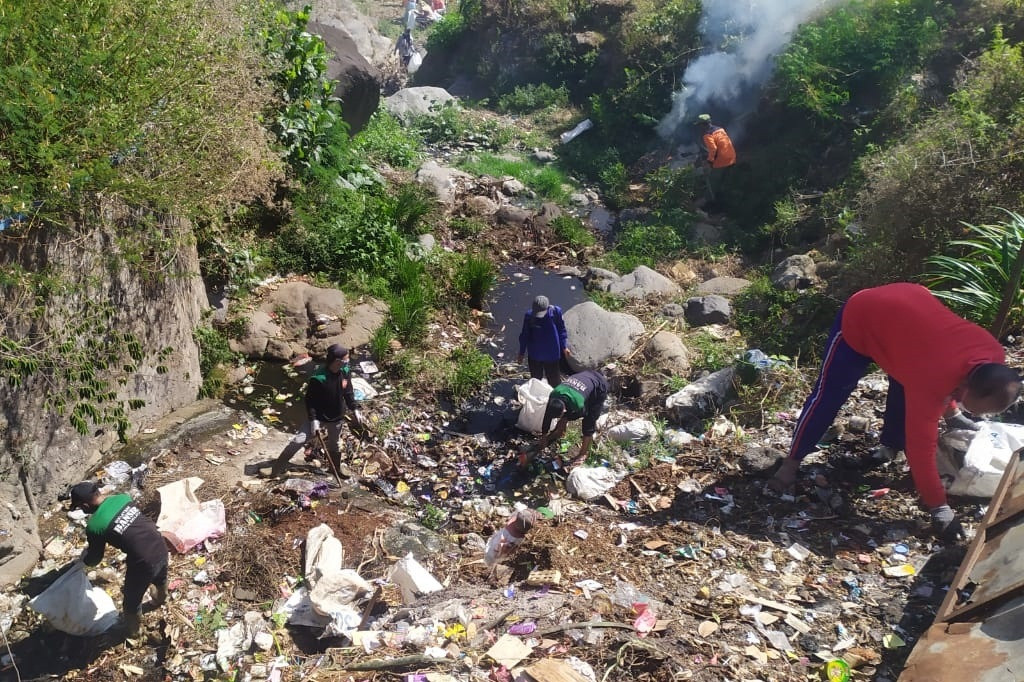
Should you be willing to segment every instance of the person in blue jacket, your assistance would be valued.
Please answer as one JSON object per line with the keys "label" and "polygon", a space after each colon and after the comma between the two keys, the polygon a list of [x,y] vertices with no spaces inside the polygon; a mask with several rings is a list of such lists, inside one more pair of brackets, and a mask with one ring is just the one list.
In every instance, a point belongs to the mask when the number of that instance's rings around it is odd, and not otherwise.
{"label": "person in blue jacket", "polygon": [[571,356],[566,328],[562,316],[562,309],[556,305],[551,305],[547,296],[539,295],[534,299],[531,309],[525,313],[521,333],[519,337],[519,350],[517,362],[522,362],[525,355],[528,359],[529,370],[532,378],[545,379],[551,387],[561,384],[560,360]]}

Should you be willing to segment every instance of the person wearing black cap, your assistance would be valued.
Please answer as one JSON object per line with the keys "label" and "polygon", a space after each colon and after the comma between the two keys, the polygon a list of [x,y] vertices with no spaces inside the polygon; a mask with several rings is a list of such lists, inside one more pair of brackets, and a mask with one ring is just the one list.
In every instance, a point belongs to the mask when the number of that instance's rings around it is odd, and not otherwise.
{"label": "person wearing black cap", "polygon": [[568,335],[562,316],[562,310],[559,306],[550,304],[548,297],[540,295],[534,299],[531,309],[525,313],[521,333],[519,337],[519,352],[516,360],[521,363],[525,354],[528,358],[528,364],[531,377],[537,379],[546,378],[549,385],[553,387],[561,383],[560,360],[572,356],[568,346]]}
{"label": "person wearing black cap", "polygon": [[359,419],[351,377],[350,356],[349,350],[337,343],[327,348],[326,364],[318,367],[308,381],[305,398],[308,420],[291,440],[278,457],[271,470],[271,476],[278,477],[284,473],[291,459],[305,444],[313,439],[323,426],[326,431],[326,443],[328,454],[335,468],[340,467],[340,452],[339,443],[342,425],[347,409],[351,412],[351,421],[358,427]]}
{"label": "person wearing black cap", "polygon": [[[608,384],[603,374],[595,370],[585,370],[568,377],[551,391],[547,404],[542,425],[542,437],[537,446],[538,451],[544,448],[552,442],[556,442],[564,436],[568,421],[582,418],[582,432],[583,436],[577,457],[571,462],[570,466],[583,463],[588,455],[596,429],[597,420],[601,413],[608,393]],[[558,420],[554,430],[549,430],[554,419]]]}
{"label": "person wearing black cap", "polygon": [[141,625],[140,608],[143,597],[151,585],[157,589],[151,603],[154,608],[166,602],[167,589],[168,550],[164,539],[153,521],[144,515],[128,494],[103,495],[95,481],[77,483],[71,490],[71,509],[81,508],[91,516],[86,527],[88,545],[82,556],[83,564],[94,567],[102,559],[108,543],[126,553],[126,570],[123,588],[123,618],[130,634],[137,633]]}

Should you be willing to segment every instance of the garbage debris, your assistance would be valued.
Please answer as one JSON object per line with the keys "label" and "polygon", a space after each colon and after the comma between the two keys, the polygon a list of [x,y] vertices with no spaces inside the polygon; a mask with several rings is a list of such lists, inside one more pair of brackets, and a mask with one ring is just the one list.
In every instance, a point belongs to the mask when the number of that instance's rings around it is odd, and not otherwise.
{"label": "garbage debris", "polygon": [[509,519],[505,526],[497,530],[488,541],[485,550],[484,560],[487,565],[492,566],[507,558],[513,552],[516,547],[522,543],[527,533],[536,525],[538,518],[537,512],[527,509],[523,509],[515,512]]}
{"label": "garbage debris", "polygon": [[209,538],[222,536],[226,530],[225,510],[223,501],[216,499],[200,503],[193,492],[203,484],[203,479],[196,477],[190,477],[157,488],[161,499],[161,511],[157,523],[157,527],[178,553],[185,553]]}
{"label": "garbage debris", "polygon": [[657,437],[657,428],[651,421],[643,419],[634,419],[627,422],[612,427],[606,431],[606,436],[614,442],[623,443],[633,443],[640,442]]}
{"label": "garbage debris", "polygon": [[537,379],[531,379],[516,389],[519,402],[522,406],[516,425],[520,430],[537,435],[541,433],[544,413],[546,409],[548,398],[552,390],[551,386],[545,382]]}
{"label": "garbage debris", "polygon": [[110,596],[101,588],[92,586],[85,572],[84,564],[76,559],[68,571],[61,576],[46,590],[27,603],[31,608],[45,617],[54,628],[72,635],[81,636],[94,636],[104,633],[117,622],[118,612]]}
{"label": "garbage debris", "polygon": [[400,587],[403,599],[406,604],[413,604],[419,596],[442,590],[443,586],[417,561],[411,552],[394,564],[388,579]]}

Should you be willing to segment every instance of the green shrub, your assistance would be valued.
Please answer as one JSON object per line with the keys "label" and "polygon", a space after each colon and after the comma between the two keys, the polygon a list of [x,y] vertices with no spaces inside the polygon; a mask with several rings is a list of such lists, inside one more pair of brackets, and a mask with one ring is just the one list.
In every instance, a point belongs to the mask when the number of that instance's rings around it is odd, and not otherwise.
{"label": "green shrub", "polygon": [[628,203],[628,188],[629,180],[625,166],[620,162],[616,162],[600,171],[599,176],[600,183],[607,202],[611,208],[624,208]]}
{"label": "green shrub", "polygon": [[483,233],[488,229],[488,224],[481,219],[469,217],[453,217],[449,224],[452,231],[460,237],[464,238],[473,237]]}
{"label": "green shrub", "polygon": [[671,259],[679,255],[686,248],[686,240],[679,229],[670,225],[656,224],[645,224],[632,222],[626,224],[621,231],[614,249],[606,254],[605,258],[615,271],[623,273],[634,270],[638,265],[654,266],[658,262]]}
{"label": "green shrub", "polygon": [[202,382],[199,392],[199,397],[218,398],[222,396],[227,384],[227,378],[226,367],[235,364],[238,360],[238,355],[230,350],[228,339],[224,334],[211,327],[199,327],[194,330],[193,335],[199,347],[200,357],[200,371],[202,378]]}
{"label": "green shrub", "polygon": [[408,168],[418,162],[422,156],[422,144],[419,138],[402,125],[398,119],[383,109],[379,109],[371,117],[366,127],[352,139],[354,153],[379,163],[385,163],[397,168]]}
{"label": "green shrub", "polygon": [[469,253],[459,260],[456,266],[453,281],[457,291],[468,300],[470,307],[480,310],[483,309],[486,297],[494,285],[497,279],[497,268],[485,255]]}
{"label": "green shrub", "polygon": [[428,292],[424,286],[417,286],[395,294],[389,301],[390,310],[389,317],[398,339],[408,345],[418,344],[425,337],[427,324],[429,319],[430,302]]}
{"label": "green shrub", "polygon": [[498,111],[505,113],[528,113],[553,106],[558,107],[568,107],[568,92],[564,85],[556,89],[545,83],[518,86],[511,92],[501,96],[498,101]]}
{"label": "green shrub", "polygon": [[[971,238],[949,242],[949,247],[957,252],[956,256],[940,255],[929,258],[924,280],[935,295],[951,306],[954,310],[986,327],[990,326],[996,318],[1002,302],[1003,294],[1013,270],[1013,264],[1024,245],[1024,216],[1007,211],[1008,219],[995,224],[967,225]],[[1021,287],[1021,278],[1019,272],[1011,290],[1014,294],[1009,310],[1008,329],[1018,330],[1024,317],[1024,291]]]}
{"label": "green shrub", "polygon": [[400,234],[414,237],[429,231],[429,226],[425,225],[425,220],[433,211],[436,203],[429,190],[417,183],[407,183],[400,186],[393,195],[393,200],[389,202],[389,207],[392,214],[392,219]]}
{"label": "green shrub", "polygon": [[751,348],[755,347],[772,356],[800,357],[802,365],[820,360],[825,339],[841,303],[817,291],[783,291],[773,286],[766,275],[754,278],[752,285],[733,299],[734,323]]}
{"label": "green shrub", "polygon": [[436,108],[434,113],[417,117],[412,123],[412,129],[428,144],[438,145],[443,144],[457,144],[465,140],[472,133],[472,125],[468,118],[459,106],[450,102]]}
{"label": "green shrub", "polygon": [[626,304],[622,297],[612,293],[598,290],[589,292],[590,299],[605,310],[614,312],[622,310]]}
{"label": "green shrub", "polygon": [[370,340],[369,345],[372,356],[379,362],[382,361],[390,355],[391,351],[391,341],[395,338],[394,331],[386,324],[379,327],[374,333]]}
{"label": "green shrub", "polygon": [[492,359],[473,345],[465,344],[455,349],[450,356],[451,369],[447,375],[444,388],[453,400],[460,400],[468,396],[488,382],[493,365]]}
{"label": "green shrub", "polygon": [[563,215],[555,218],[550,223],[551,227],[555,234],[559,239],[568,243],[574,248],[583,248],[591,246],[595,244],[596,240],[594,236],[581,220],[573,216],[567,215]]}
{"label": "green shrub", "polygon": [[776,59],[776,83],[781,99],[794,108],[805,110],[822,119],[840,119],[845,106],[852,100],[892,92],[902,77],[921,63],[922,58],[939,46],[940,30],[935,16],[943,16],[947,11],[931,0],[855,0],[832,10],[817,20],[801,25],[787,50]]}

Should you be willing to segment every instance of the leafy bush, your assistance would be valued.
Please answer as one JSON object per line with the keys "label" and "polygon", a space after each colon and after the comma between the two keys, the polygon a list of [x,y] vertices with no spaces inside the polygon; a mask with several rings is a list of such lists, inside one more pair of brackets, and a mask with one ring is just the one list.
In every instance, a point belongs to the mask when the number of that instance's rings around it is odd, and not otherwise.
{"label": "leafy bush", "polygon": [[629,180],[625,166],[620,162],[615,162],[600,171],[599,176],[600,183],[607,202],[612,208],[623,208],[628,205],[628,188]]}
{"label": "leafy bush", "polygon": [[606,254],[605,258],[614,270],[621,272],[631,271],[639,265],[654,266],[657,262],[675,257],[686,248],[686,240],[677,227],[660,224],[645,224],[632,222],[626,224],[621,231],[614,249]]}
{"label": "leafy bush", "polygon": [[[1008,219],[995,224],[967,225],[971,238],[949,242],[949,247],[957,252],[957,256],[937,255],[928,260],[925,282],[935,295],[963,315],[987,327],[996,319],[1007,284],[1013,271],[1013,264],[1024,245],[1024,218],[1019,214],[1007,211]],[[1010,305],[1008,321],[1010,329],[1019,329],[1024,317],[1024,291],[1021,287],[1021,273],[1017,273],[1011,289],[1015,293]]]}
{"label": "leafy bush", "polygon": [[550,224],[553,231],[558,238],[568,243],[574,248],[583,248],[591,246],[595,244],[596,240],[594,236],[581,220],[571,215],[562,215],[553,219]]}
{"label": "leafy bush", "polygon": [[433,25],[427,41],[427,49],[431,52],[442,52],[453,49],[462,42],[462,37],[466,30],[476,22],[482,14],[482,0],[459,0],[457,10],[449,9],[440,21]]}
{"label": "leafy bush", "polygon": [[452,231],[457,235],[464,238],[477,236],[488,229],[488,224],[481,219],[469,217],[453,217],[449,224]]}
{"label": "leafy bush", "polygon": [[472,131],[472,126],[470,120],[456,104],[449,102],[440,107],[432,114],[417,117],[412,123],[412,129],[428,144],[457,144],[466,139]]}
{"label": "leafy bush", "polygon": [[369,346],[372,356],[379,362],[388,357],[391,351],[391,342],[395,337],[393,329],[386,325],[382,325],[374,333],[370,340]]}
{"label": "leafy bush", "polygon": [[512,92],[502,95],[498,101],[498,111],[505,113],[528,113],[549,107],[568,107],[568,92],[564,85],[554,88],[544,82],[539,84],[530,84],[516,87]]}
{"label": "leafy bush", "polygon": [[470,253],[461,258],[457,264],[453,279],[457,291],[468,299],[470,307],[480,310],[483,309],[486,296],[493,287],[497,279],[497,268],[486,256]]}
{"label": "leafy bush", "polygon": [[389,317],[392,325],[399,340],[406,344],[416,344],[423,340],[426,334],[426,329],[429,318],[430,298],[426,287],[421,285],[394,294],[389,301],[390,310]]}
{"label": "leafy bush", "polygon": [[417,236],[429,231],[429,227],[421,229],[424,225],[424,219],[434,211],[435,202],[428,189],[417,183],[405,183],[398,188],[389,204],[392,219],[400,234],[408,236]]}
{"label": "leafy bush", "polygon": [[817,291],[783,291],[773,286],[767,276],[758,276],[752,284],[733,300],[734,323],[750,346],[759,348],[768,355],[799,356],[803,364],[819,360],[828,331],[839,308],[840,302]]}
{"label": "leafy bush", "polygon": [[241,35],[240,27],[255,28],[259,20],[249,3],[231,0],[215,8],[200,0],[155,0],[141,4],[114,0],[53,0],[49,2],[4,2],[0,42],[5,48],[0,73],[0,215],[22,212],[67,227],[66,216],[79,208],[83,197],[95,192],[115,196],[129,205],[145,205],[187,215],[212,212],[239,199],[238,186],[265,187],[278,175],[268,148],[260,142],[259,116],[270,100],[269,88],[259,83],[264,74],[253,69],[259,62],[256,46]]}
{"label": "leafy bush", "polygon": [[844,107],[854,99],[891,92],[902,77],[920,63],[922,58],[939,45],[940,28],[936,20],[936,3],[931,0],[855,0],[830,11],[819,19],[802,25],[787,50],[776,59],[776,82],[781,98],[794,108],[805,110],[822,119],[841,119]]}
{"label": "leafy bush", "polygon": [[493,366],[492,359],[473,345],[466,344],[454,349],[449,358],[451,368],[446,378],[444,389],[455,400],[459,400],[468,396],[487,383]]}
{"label": "leafy bush", "polygon": [[371,117],[366,127],[353,138],[353,150],[356,154],[381,163],[385,163],[397,168],[407,168],[418,162],[422,156],[420,139],[412,133],[395,117],[383,109],[379,109]]}
{"label": "leafy bush", "polygon": [[1024,85],[1024,52],[1021,45],[1010,45],[997,29],[991,47],[974,61],[974,66],[950,98],[951,105],[938,110],[917,126],[901,143],[876,148],[859,163],[864,180],[854,202],[861,234],[856,241],[851,273],[866,275],[855,283],[861,285],[881,280],[916,279],[924,272],[927,258],[943,252],[950,241],[968,236],[963,223],[980,222],[998,206],[1017,206],[1024,181],[1024,164],[1018,152],[1019,141],[1024,135],[1024,101],[1019,97]]}

